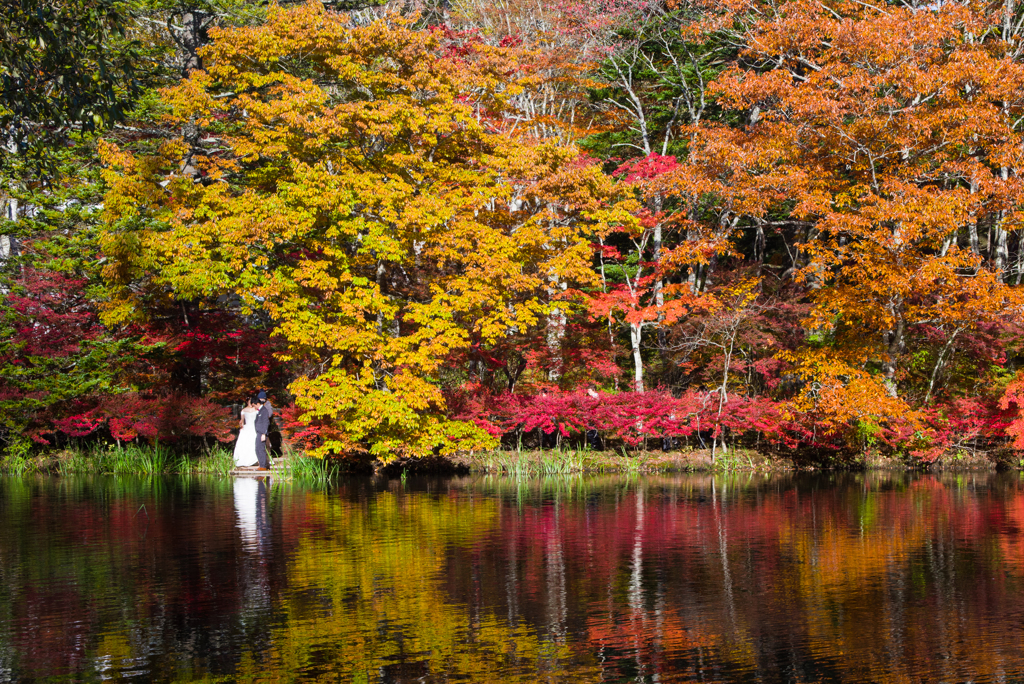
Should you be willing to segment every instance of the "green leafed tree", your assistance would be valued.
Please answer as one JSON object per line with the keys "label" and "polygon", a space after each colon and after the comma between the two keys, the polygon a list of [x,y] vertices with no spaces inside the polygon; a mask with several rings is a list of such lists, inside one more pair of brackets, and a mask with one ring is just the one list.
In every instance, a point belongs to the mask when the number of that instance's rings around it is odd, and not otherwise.
{"label": "green leafed tree", "polygon": [[41,157],[50,143],[69,130],[91,131],[122,119],[141,90],[139,74],[144,67],[140,59],[140,48],[128,35],[130,12],[126,4],[110,0],[1,0],[0,6],[0,129],[6,154],[30,151]]}

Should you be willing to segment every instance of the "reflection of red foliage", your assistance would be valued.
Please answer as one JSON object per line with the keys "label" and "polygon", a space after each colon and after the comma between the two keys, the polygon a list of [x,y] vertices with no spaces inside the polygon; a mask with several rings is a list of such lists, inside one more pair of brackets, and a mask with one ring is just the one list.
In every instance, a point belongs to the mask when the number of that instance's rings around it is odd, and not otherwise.
{"label": "reflection of red foliage", "polygon": [[74,586],[41,583],[37,585],[29,585],[19,594],[17,609],[13,617],[15,639],[14,643],[26,666],[24,673],[31,677],[48,677],[54,668],[58,671],[75,671],[82,667],[86,655],[79,645],[87,640],[93,616],[87,601]]}
{"label": "reflection of red foliage", "polygon": [[[957,539],[957,548],[989,548],[994,541],[1016,543],[1012,514],[1024,511],[1018,487],[986,489],[983,496],[965,495],[953,479],[920,478],[904,489],[905,477],[874,474],[859,478],[855,487],[801,489],[799,483],[776,477],[764,486],[723,490],[721,478],[689,476],[684,489],[668,480],[650,480],[633,490],[615,490],[613,506],[596,486],[585,497],[524,505],[516,498],[506,502],[501,526],[486,542],[455,550],[465,567],[513,568],[516,581],[509,583],[506,576],[482,573],[478,584],[449,582],[456,589],[471,585],[473,593],[456,597],[469,603],[479,596],[506,596],[523,615],[541,621],[560,617],[552,608],[567,595],[581,607],[568,615],[579,617],[583,633],[575,646],[582,653],[602,653],[603,680],[624,681],[641,666],[648,672],[665,671],[659,660],[700,648],[719,648],[730,637],[718,627],[736,619],[756,636],[764,623],[806,625],[807,605],[828,605],[854,591],[874,595],[894,573],[911,573],[914,560],[937,539]],[[991,583],[965,581],[960,590],[971,596],[964,605],[935,599],[935,594],[948,589],[928,583],[929,599],[915,597],[906,609],[914,626],[914,640],[934,645],[950,638],[942,631],[965,606],[1012,605],[1005,613],[1019,609],[1019,601],[1004,594],[1003,571]],[[872,629],[857,631],[857,626],[872,623],[848,620],[835,626],[835,632],[866,654],[876,643]],[[1002,558],[987,555],[994,567],[1003,568]],[[857,608],[867,613],[877,608],[870,603]],[[732,593],[740,591],[744,599],[733,602]],[[701,619],[695,619],[694,605],[700,605]],[[638,569],[633,585],[629,570]]]}

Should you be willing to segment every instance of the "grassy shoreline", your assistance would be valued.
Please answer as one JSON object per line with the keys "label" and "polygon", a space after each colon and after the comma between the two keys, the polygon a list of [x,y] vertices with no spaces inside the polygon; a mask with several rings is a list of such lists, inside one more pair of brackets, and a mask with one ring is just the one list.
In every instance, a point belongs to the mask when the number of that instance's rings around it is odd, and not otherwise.
{"label": "grassy shoreline", "polygon": [[[235,468],[232,450],[218,445],[203,454],[181,454],[167,447],[131,444],[122,446],[98,445],[86,448],[46,452],[28,458],[0,460],[0,474],[48,473],[62,476],[77,475],[211,475],[228,476]],[[283,460],[283,467],[274,469],[273,476],[279,478],[321,481],[333,478],[340,470],[337,464],[311,457],[296,455]]]}
{"label": "grassy shoreline", "polygon": [[[985,453],[950,455],[928,465],[912,459],[868,454],[842,460],[834,458],[803,459],[788,455],[769,455],[754,450],[736,449],[711,455],[710,450],[696,450],[619,452],[582,449],[557,449],[553,450],[518,450],[465,453],[448,458],[405,460],[384,464],[363,460],[322,459],[293,453],[283,461],[283,467],[274,470],[274,477],[326,481],[345,473],[381,472],[392,477],[407,473],[472,473],[535,476],[586,473],[747,472],[787,472],[833,470],[992,470],[1002,467],[1024,469],[1024,461],[998,460]],[[188,475],[205,474],[227,476],[235,467],[230,449],[218,446],[201,455],[183,455],[161,446],[128,445],[121,447],[105,445],[50,452],[23,459],[0,460],[0,473],[18,474],[43,472],[62,475],[88,474],[141,475],[171,474]]]}
{"label": "grassy shoreline", "polygon": [[770,455],[754,450],[738,449],[712,454],[709,448],[671,451],[645,451],[625,454],[607,451],[574,450],[558,451],[496,451],[461,455],[454,458],[453,462],[472,471],[492,473],[543,475],[577,472],[612,473],[715,472],[792,472],[830,470],[994,470],[1000,467],[1022,468],[1022,463],[997,462],[984,453],[951,455],[930,463],[908,458],[867,454],[848,459],[828,458],[813,459],[787,455]]}

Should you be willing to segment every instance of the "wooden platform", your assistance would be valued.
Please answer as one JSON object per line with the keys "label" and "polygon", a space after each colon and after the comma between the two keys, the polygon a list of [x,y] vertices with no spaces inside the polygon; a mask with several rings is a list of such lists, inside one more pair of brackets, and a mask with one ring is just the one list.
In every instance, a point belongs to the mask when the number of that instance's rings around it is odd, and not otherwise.
{"label": "wooden platform", "polygon": [[259,471],[256,467],[234,468],[228,474],[233,477],[281,477],[286,476],[285,465],[286,458],[280,457],[273,460],[269,471]]}

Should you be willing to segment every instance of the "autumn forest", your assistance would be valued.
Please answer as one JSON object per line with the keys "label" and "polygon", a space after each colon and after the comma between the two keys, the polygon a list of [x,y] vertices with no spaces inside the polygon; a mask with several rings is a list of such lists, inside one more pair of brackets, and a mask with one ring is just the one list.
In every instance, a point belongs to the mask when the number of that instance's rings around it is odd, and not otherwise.
{"label": "autumn forest", "polygon": [[815,459],[852,459],[870,451],[920,463],[966,452],[1017,465],[1024,441],[1024,7],[1015,0],[379,0],[266,4],[256,0],[0,0],[0,200],[0,447],[9,460],[74,443],[158,443],[186,451],[233,439],[230,406],[260,387],[270,390],[287,443],[312,455],[369,456],[381,462],[493,449],[576,444],[618,450],[700,448],[715,456],[738,448]]}

